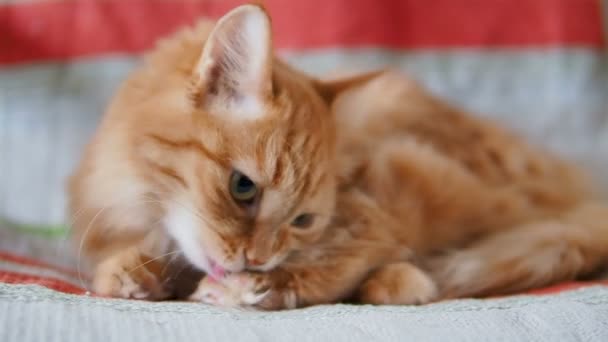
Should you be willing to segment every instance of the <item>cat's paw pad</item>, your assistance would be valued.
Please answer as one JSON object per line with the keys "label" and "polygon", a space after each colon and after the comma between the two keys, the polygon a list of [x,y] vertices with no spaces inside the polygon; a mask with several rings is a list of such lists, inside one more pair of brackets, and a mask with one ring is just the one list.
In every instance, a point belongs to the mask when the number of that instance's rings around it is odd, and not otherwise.
{"label": "cat's paw pad", "polygon": [[200,283],[198,287],[194,293],[190,296],[191,300],[199,301],[209,304],[228,307],[256,307],[270,294],[271,290],[270,284],[264,274],[239,273],[235,274],[231,274],[218,281],[206,276]]}
{"label": "cat's paw pad", "polygon": [[114,260],[110,260],[99,265],[96,271],[93,281],[93,290],[100,295],[131,299],[140,299],[157,300],[166,298],[168,294],[164,289],[161,282],[156,275],[151,272],[144,267],[130,267],[130,265],[124,265]]}

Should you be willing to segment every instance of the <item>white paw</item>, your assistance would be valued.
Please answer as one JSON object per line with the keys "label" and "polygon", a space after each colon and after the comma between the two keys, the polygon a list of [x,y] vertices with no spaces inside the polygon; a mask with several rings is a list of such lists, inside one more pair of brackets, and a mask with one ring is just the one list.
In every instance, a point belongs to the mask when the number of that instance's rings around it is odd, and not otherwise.
{"label": "white paw", "polygon": [[231,274],[220,280],[219,282],[209,277],[205,277],[200,283],[195,292],[190,296],[190,300],[198,301],[209,304],[227,307],[246,307],[255,306],[263,301],[270,292],[270,287],[266,285],[265,278],[261,275],[257,275],[245,273],[239,273],[237,274]]}

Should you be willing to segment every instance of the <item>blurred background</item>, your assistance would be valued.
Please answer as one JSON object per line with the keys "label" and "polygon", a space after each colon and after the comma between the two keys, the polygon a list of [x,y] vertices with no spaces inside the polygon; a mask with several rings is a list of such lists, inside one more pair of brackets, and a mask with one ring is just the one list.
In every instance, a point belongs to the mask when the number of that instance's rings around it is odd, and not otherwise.
{"label": "blurred background", "polygon": [[[608,182],[608,1],[593,0],[262,0],[273,17],[275,45],[280,55],[306,71],[321,76],[337,71],[349,71],[388,66],[409,73],[440,95],[478,115],[492,117],[533,141],[583,165],[605,186]],[[41,247],[26,245],[35,240],[63,240],[69,220],[65,212],[65,182],[117,86],[137,64],[141,53],[153,47],[157,39],[201,17],[217,18],[245,0],[0,0],[0,221],[0,249],[38,251]],[[33,237],[23,242],[14,235]]]}

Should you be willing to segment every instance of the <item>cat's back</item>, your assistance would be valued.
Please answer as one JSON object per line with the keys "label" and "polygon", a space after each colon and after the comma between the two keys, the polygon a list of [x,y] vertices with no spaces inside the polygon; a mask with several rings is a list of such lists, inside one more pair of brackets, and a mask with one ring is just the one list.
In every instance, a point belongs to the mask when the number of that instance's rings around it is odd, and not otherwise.
{"label": "cat's back", "polygon": [[[446,160],[445,164],[471,175],[489,189],[510,187],[516,189],[533,202],[549,206],[572,203],[587,195],[586,179],[575,166],[539,147],[528,144],[524,139],[498,124],[468,113],[440,99],[406,76],[393,72],[389,72],[365,86],[351,91],[337,100],[335,110],[338,125],[342,164],[346,166],[347,177],[356,177],[358,169],[369,169],[374,155],[378,155],[384,146],[404,144],[420,146],[418,154],[432,154]],[[428,170],[431,175],[436,170]]]}
{"label": "cat's back", "polygon": [[376,150],[382,142],[404,139],[411,139],[457,161],[475,174],[490,181],[514,181],[509,177],[540,176],[560,169],[574,171],[574,166],[540,147],[531,145],[523,138],[496,123],[466,112],[433,95],[415,81],[395,72],[389,72],[369,84],[344,94],[336,103],[335,109],[342,146],[354,143],[361,149],[372,148]]}

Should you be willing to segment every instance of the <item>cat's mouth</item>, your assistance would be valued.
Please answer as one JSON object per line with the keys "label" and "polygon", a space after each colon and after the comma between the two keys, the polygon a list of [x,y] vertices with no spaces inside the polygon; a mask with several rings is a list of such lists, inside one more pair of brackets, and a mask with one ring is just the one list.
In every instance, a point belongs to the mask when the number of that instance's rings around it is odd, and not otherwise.
{"label": "cat's mouth", "polygon": [[227,273],[226,269],[225,269],[220,265],[208,256],[207,259],[209,266],[209,271],[208,276],[209,276],[215,280],[219,280],[225,277]]}

